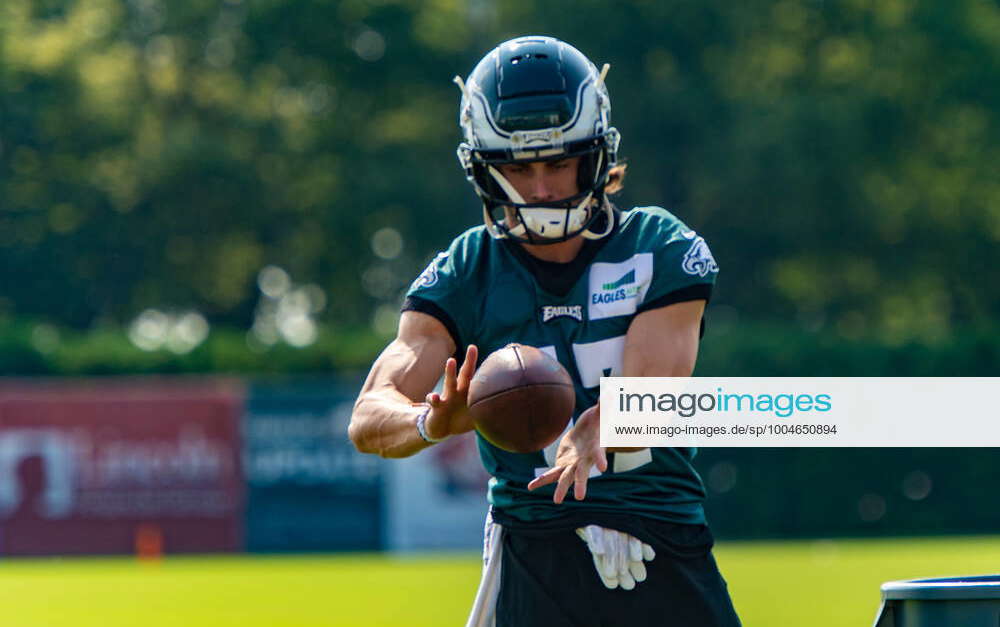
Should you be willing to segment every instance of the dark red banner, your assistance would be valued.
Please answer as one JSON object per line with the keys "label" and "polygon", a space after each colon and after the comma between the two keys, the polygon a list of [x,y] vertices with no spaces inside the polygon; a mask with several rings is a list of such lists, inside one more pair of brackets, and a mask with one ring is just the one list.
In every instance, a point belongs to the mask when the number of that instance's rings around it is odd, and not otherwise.
{"label": "dark red banner", "polygon": [[239,386],[231,383],[120,381],[0,385],[0,554],[23,555],[143,552],[141,553],[229,551],[242,549],[243,485],[240,463],[239,425],[243,393]]}

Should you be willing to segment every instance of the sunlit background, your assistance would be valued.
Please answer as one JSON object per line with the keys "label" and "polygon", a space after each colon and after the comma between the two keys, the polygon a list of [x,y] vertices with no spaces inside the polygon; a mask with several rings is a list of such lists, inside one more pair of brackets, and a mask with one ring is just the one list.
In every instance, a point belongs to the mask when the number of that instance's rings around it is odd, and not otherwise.
{"label": "sunlit background", "polygon": [[[662,204],[706,237],[721,267],[696,374],[721,376],[998,376],[1000,360],[1000,7],[989,0],[580,1],[408,0],[4,0],[0,5],[0,376],[0,437],[15,443],[0,463],[20,488],[0,487],[0,555],[13,553],[12,529],[63,529],[55,503],[92,503],[156,501],[123,514],[121,533],[100,546],[85,532],[64,553],[227,551],[405,551],[447,547],[475,550],[483,505],[481,470],[468,441],[436,454],[386,464],[354,453],[344,436],[350,405],[366,367],[394,333],[403,292],[426,263],[458,233],[480,222],[481,210],[456,161],[458,91],[451,82],[500,41],[525,33],[554,34],[613,67],[607,79],[629,173],[619,206]],[[705,450],[699,455],[711,522],[726,549],[755,552],[753,541],[801,539],[808,571],[832,574],[842,538],[996,533],[1000,520],[995,449]],[[224,513],[169,509],[182,501],[149,496],[166,481],[185,494],[207,458],[219,463],[207,476],[231,506]],[[753,572],[737,565],[729,584],[756,624],[846,624],[771,613],[753,589]],[[159,518],[228,515],[220,544],[184,544]],[[152,454],[134,443],[158,439],[166,462],[148,468],[145,485],[105,483],[99,469]],[[417,611],[398,624],[452,624],[461,620],[475,584],[477,557],[457,558],[469,580],[446,618]],[[397,484],[406,472],[423,478],[422,497],[441,514],[429,520]],[[846,603],[870,621],[878,601],[877,588]],[[959,574],[933,561],[885,577]],[[322,611],[291,624],[363,624]],[[50,509],[22,520],[32,485]],[[312,562],[319,572],[337,573],[347,561]],[[773,550],[776,570],[797,563],[791,555]],[[20,554],[48,553],[42,540]],[[98,519],[112,510],[83,509]]]}

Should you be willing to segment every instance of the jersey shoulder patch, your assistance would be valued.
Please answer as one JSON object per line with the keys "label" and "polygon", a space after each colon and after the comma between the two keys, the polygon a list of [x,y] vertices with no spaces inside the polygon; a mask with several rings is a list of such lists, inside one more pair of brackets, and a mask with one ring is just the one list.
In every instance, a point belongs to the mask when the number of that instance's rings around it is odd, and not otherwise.
{"label": "jersey shoulder patch", "polygon": [[462,282],[474,266],[484,244],[481,240],[485,232],[485,227],[479,226],[470,229],[461,234],[452,241],[447,250],[440,252],[434,257],[410,286],[410,294],[417,290],[432,288],[440,284],[455,285],[456,281]]}
{"label": "jersey shoulder patch", "polygon": [[690,231],[693,240],[683,258],[682,265],[683,271],[688,274],[701,277],[705,277],[710,273],[717,273],[719,268],[704,238]]}
{"label": "jersey shoulder patch", "polygon": [[449,251],[442,251],[437,254],[429,263],[419,276],[413,282],[410,289],[414,290],[422,288],[430,288],[437,284],[439,279],[439,269],[446,261],[449,255]]}

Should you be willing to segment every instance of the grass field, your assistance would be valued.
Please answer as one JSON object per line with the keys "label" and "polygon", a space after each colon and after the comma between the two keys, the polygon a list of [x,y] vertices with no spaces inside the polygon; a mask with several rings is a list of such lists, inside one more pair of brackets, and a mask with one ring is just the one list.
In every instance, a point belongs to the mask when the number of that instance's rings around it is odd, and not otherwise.
{"label": "grass field", "polygon": [[[4,627],[231,626],[251,627],[360,626],[409,627],[462,625],[479,578],[479,555],[463,554],[448,556],[395,557],[371,555],[273,557],[269,556],[178,557],[147,564],[123,557],[0,561],[0,622]],[[737,607],[746,627],[809,626],[814,627],[870,626],[879,602],[879,584],[889,579],[1000,572],[1000,537],[965,537],[940,539],[864,540],[722,543],[715,551]]]}

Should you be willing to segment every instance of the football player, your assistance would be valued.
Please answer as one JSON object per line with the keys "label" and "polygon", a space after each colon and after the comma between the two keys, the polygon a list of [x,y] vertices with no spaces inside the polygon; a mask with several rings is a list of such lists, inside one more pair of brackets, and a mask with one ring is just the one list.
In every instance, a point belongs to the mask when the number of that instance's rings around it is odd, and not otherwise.
{"label": "football player", "polygon": [[[615,625],[735,626],[740,624],[711,552],[713,541],[703,513],[704,486],[692,465],[693,448],[603,449],[599,444],[599,383],[602,376],[690,376],[695,363],[705,310],[718,269],[705,240],[667,211],[656,206],[619,211],[607,196],[621,187],[625,167],[617,163],[619,132],[610,125],[610,101],[605,83],[608,65],[600,71],[576,48],[550,37],[532,36],[506,41],[484,57],[466,80],[455,77],[462,93],[459,118],[464,137],[457,153],[466,176],[482,202],[484,223],[458,236],[413,282],[403,306],[397,337],[376,360],[355,406],[349,434],[359,451],[400,458],[472,429],[466,405],[467,390],[479,359],[513,341],[538,347],[558,359],[574,379],[578,415],[559,441],[543,453],[519,454],[504,451],[479,438],[480,455],[490,475],[483,575],[468,626]],[[442,393],[431,392],[444,372]]]}

